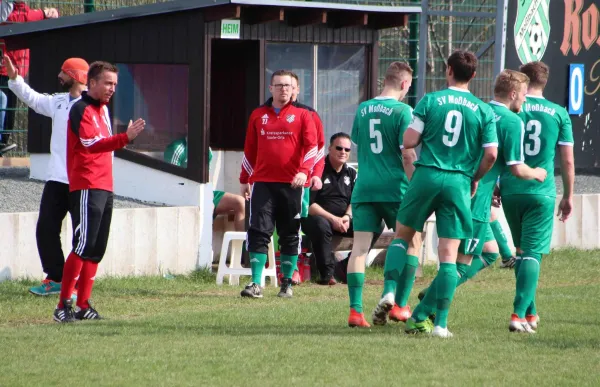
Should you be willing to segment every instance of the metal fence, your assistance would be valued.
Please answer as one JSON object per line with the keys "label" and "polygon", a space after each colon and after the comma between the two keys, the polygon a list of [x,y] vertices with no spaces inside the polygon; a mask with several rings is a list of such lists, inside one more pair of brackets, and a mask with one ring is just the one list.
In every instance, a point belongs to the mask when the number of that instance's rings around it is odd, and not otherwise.
{"label": "metal fence", "polygon": [[[379,74],[384,74],[387,67],[393,61],[407,61],[415,70],[415,80],[406,101],[413,106],[417,103],[417,85],[419,77],[424,77],[424,92],[431,92],[445,87],[445,60],[454,49],[467,49],[479,55],[479,65],[476,78],[472,83],[472,93],[486,101],[491,100],[494,71],[494,46],[493,41],[496,31],[496,22],[497,0],[358,0],[318,0],[322,2],[370,5],[395,6],[424,5],[425,15],[410,15],[408,26],[381,30],[379,42]],[[106,10],[160,2],[162,0],[70,0],[62,1],[40,0],[27,2],[31,8],[56,8],[61,16],[66,16],[89,12]],[[27,108],[19,101],[11,142],[19,146],[9,155],[13,156],[27,156]],[[420,25],[427,23],[427,37],[424,49],[420,48]],[[425,70],[422,74],[418,72],[420,51],[426,54]],[[379,83],[380,90],[383,82],[381,77]]]}

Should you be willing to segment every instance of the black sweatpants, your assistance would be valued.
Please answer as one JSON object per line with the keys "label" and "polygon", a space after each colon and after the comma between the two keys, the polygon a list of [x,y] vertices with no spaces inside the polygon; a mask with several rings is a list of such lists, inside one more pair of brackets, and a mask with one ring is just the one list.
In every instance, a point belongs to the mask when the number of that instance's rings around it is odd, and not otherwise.
{"label": "black sweatpants", "polygon": [[69,210],[69,185],[54,181],[48,181],[45,185],[42,195],[36,230],[36,238],[37,246],[43,270],[47,274],[47,278],[55,282],[61,282],[65,258],[62,249],[60,236],[62,223]]}
{"label": "black sweatpants", "polygon": [[268,246],[275,227],[277,227],[281,254],[288,255],[297,255],[299,251],[300,236],[299,238],[301,203],[303,191],[302,187],[293,189],[289,183],[255,182],[253,186],[250,201],[250,222],[247,234],[247,248],[249,252],[267,254]]}
{"label": "black sweatpants", "polygon": [[8,88],[8,76],[0,75],[0,84],[1,90],[6,96],[7,100],[7,104],[5,113],[4,117],[4,121],[1,129],[3,129],[0,136],[0,142],[8,143],[10,135],[8,131],[14,130],[15,117],[16,111],[15,111],[17,104],[17,98],[15,94]]}
{"label": "black sweatpants", "polygon": [[101,261],[106,251],[109,235],[113,206],[113,193],[108,191],[96,189],[89,189],[87,190],[74,191],[70,193],[70,210],[73,227],[73,234],[72,251],[83,259],[87,259],[97,263]]}

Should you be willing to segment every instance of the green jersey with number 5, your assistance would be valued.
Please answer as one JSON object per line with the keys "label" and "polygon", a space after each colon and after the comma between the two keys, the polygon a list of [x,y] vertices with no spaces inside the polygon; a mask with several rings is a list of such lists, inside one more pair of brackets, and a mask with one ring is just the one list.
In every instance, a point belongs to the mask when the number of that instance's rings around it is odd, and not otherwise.
{"label": "green jersey with number 5", "polygon": [[515,177],[508,171],[503,172],[500,183],[501,195],[534,194],[556,197],[556,191],[554,173],[556,146],[573,146],[573,137],[571,120],[566,110],[562,107],[541,97],[528,96],[519,114],[525,123],[525,130],[523,143],[525,163],[532,168],[539,167],[546,169],[548,173],[544,182],[540,183],[535,180],[522,180]]}
{"label": "green jersey with number 5", "polygon": [[411,107],[393,98],[387,97],[377,97],[360,104],[355,117],[351,134],[352,142],[356,144],[358,160],[358,173],[351,201],[353,203],[376,202],[400,202],[408,185],[408,181],[403,168],[401,149],[404,133],[412,119],[412,111]]}
{"label": "green jersey with number 5", "polygon": [[470,177],[474,175],[483,151],[483,147],[496,146],[498,142],[493,112],[489,105],[478,99],[467,90],[451,87],[441,91],[426,94],[417,105],[413,113],[414,117],[410,127],[420,132],[422,147],[419,159],[414,165],[432,167],[446,171],[460,172]]}

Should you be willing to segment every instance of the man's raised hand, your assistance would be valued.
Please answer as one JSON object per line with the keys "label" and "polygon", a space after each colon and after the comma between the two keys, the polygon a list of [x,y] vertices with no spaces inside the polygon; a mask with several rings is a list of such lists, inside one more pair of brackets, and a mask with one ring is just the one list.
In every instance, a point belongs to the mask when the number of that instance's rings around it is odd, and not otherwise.
{"label": "man's raised hand", "polygon": [[129,140],[130,142],[134,139],[144,130],[145,126],[145,121],[140,118],[133,122],[130,120],[126,133]]}

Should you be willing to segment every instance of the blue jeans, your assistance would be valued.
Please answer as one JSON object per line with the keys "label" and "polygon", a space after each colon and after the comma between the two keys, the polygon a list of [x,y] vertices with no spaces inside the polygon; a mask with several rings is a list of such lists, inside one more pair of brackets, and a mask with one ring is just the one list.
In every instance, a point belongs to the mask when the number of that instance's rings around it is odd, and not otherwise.
{"label": "blue jeans", "polygon": [[2,143],[8,143],[9,139],[9,131],[14,130],[15,114],[15,110],[17,103],[17,96],[8,89],[8,76],[0,76],[0,135]]}

